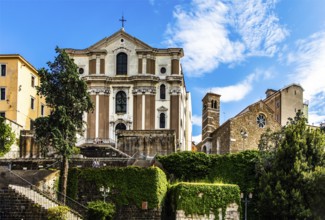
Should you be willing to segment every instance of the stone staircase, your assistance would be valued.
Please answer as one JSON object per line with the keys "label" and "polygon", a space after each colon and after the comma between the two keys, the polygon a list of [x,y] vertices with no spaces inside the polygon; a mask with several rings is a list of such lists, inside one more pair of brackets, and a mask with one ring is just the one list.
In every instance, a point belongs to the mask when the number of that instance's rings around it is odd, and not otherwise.
{"label": "stone staircase", "polygon": [[2,188],[1,190],[0,188],[0,219],[3,220],[22,220],[20,219],[29,220],[38,220],[47,219],[47,211],[41,207],[37,207],[37,205],[24,197],[18,194],[12,190],[7,188],[6,189]]}
{"label": "stone staircase", "polygon": [[[33,190],[29,187],[20,186],[16,185],[11,185],[11,183],[8,187],[9,189],[15,192],[31,201],[32,203],[36,204],[42,208],[46,210],[47,210],[50,208],[55,207],[61,205],[56,202],[49,199],[43,195]],[[67,219],[70,220],[78,220],[82,219],[82,217],[71,211],[69,211],[67,215]]]}

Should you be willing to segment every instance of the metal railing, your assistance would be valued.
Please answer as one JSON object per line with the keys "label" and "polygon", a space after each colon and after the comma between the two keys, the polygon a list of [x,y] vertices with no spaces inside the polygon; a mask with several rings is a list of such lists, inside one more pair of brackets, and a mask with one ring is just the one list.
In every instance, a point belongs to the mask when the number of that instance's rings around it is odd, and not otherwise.
{"label": "metal railing", "polygon": [[[35,197],[33,198],[35,199],[39,198],[39,195],[35,194],[32,193],[31,190],[36,192],[42,196],[39,200],[41,202],[45,202],[45,199],[50,200],[50,202],[45,203],[48,204],[52,207],[60,205],[63,206],[65,205],[69,207],[71,212],[79,218],[76,219],[82,219],[82,216],[86,216],[87,211],[87,207],[67,196],[62,194],[61,192],[55,190],[55,193],[66,198],[66,204],[64,204],[56,199],[56,198],[47,193],[36,186],[34,185],[30,182],[12,171],[8,169],[9,172],[15,176],[23,181],[29,187],[21,188],[21,186],[16,186],[15,190],[19,189],[26,193],[26,196],[30,195]],[[37,202],[37,199],[36,201],[33,202]]]}

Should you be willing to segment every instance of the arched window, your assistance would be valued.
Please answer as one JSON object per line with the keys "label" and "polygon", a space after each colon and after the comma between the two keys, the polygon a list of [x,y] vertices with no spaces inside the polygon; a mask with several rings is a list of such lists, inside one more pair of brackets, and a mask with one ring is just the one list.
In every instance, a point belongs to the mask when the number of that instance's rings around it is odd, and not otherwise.
{"label": "arched window", "polygon": [[117,53],[116,62],[116,74],[119,75],[126,75],[127,73],[127,54],[126,54],[122,52],[118,54]]}
{"label": "arched window", "polygon": [[160,128],[165,128],[166,126],[165,113],[161,113],[159,119]]}
{"label": "arched window", "polygon": [[160,99],[166,99],[166,87],[163,83],[160,87]]}
{"label": "arched window", "polygon": [[116,95],[116,113],[126,113],[126,109],[127,103],[126,93],[122,91],[119,91]]}
{"label": "arched window", "polygon": [[118,130],[126,130],[126,125],[123,123],[118,123],[116,126],[115,130],[117,131]]}
{"label": "arched window", "polygon": [[202,152],[207,153],[207,148],[204,144],[202,151]]}

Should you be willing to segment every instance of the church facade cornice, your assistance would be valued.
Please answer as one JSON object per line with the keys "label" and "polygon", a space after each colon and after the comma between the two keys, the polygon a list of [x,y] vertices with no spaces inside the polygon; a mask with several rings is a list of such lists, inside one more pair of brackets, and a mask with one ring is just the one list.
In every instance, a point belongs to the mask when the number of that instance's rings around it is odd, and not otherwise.
{"label": "church facade cornice", "polygon": [[135,86],[133,90],[132,91],[133,94],[156,94],[156,88],[152,86]]}

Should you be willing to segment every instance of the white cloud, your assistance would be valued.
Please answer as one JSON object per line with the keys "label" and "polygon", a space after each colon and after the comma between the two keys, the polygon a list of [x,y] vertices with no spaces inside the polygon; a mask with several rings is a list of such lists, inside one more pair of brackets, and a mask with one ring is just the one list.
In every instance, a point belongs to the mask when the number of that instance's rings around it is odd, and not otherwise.
{"label": "white cloud", "polygon": [[288,31],[279,24],[279,20],[274,12],[275,4],[275,0],[268,0],[264,1],[260,0],[234,0],[231,5],[233,10],[230,11],[231,23],[242,38],[247,50],[247,55],[254,56],[273,56],[278,50],[277,44],[281,42],[288,35]]}
{"label": "white cloud", "polygon": [[272,56],[277,50],[277,43],[281,42],[287,35],[287,31],[278,24],[278,19],[273,12],[274,5],[274,1],[268,0],[264,3],[260,0],[231,1],[223,0],[192,0],[191,4],[187,7],[184,5],[175,7],[174,13],[175,23],[169,24],[166,33],[166,44],[170,47],[180,47],[184,48],[186,56],[183,60],[184,65],[184,69],[188,75],[195,76],[199,76],[205,73],[210,72],[217,68],[220,63],[226,63],[230,64],[242,61],[247,56]]}
{"label": "white cloud", "polygon": [[192,115],[192,125],[200,126],[201,128],[202,124],[202,116],[200,115]]}
{"label": "white cloud", "polygon": [[300,83],[304,89],[304,98],[309,100],[309,107],[312,114],[310,114],[309,122],[312,123],[318,124],[324,119],[325,111],[325,31],[323,32],[319,32],[312,35],[306,39],[297,41],[296,46],[298,46],[296,50],[288,54],[288,62],[289,62],[296,67],[294,72],[290,78],[291,81]]}
{"label": "white cloud", "polygon": [[321,32],[315,34],[304,40],[297,41],[297,50],[294,52],[289,54],[288,57],[291,57],[291,62],[296,65],[297,65],[295,73],[292,76],[292,78],[298,80],[303,86],[305,90],[304,96],[308,99],[312,99],[315,94],[321,93],[325,93],[325,32]]}
{"label": "white cloud", "polygon": [[221,101],[224,102],[238,101],[243,99],[252,89],[252,87],[250,83],[246,80],[242,82],[235,85],[233,85],[225,87],[215,87],[211,88],[211,91],[214,93],[220,94],[221,96]]}
{"label": "white cloud", "polygon": [[201,142],[202,138],[201,133],[200,135],[194,136],[192,136],[192,140],[195,144],[199,144],[197,143]]}
{"label": "white cloud", "polygon": [[253,89],[253,86],[254,82],[267,79],[270,79],[272,76],[272,71],[270,70],[264,70],[256,69],[253,73],[249,74],[244,80],[234,85],[231,85],[223,87],[215,87],[204,89],[198,89],[203,93],[212,92],[221,95],[221,101],[224,102],[240,101],[241,100]]}
{"label": "white cloud", "polygon": [[308,119],[309,124],[311,124],[319,126],[321,122],[325,122],[325,115],[319,115],[318,112],[309,112]]}

